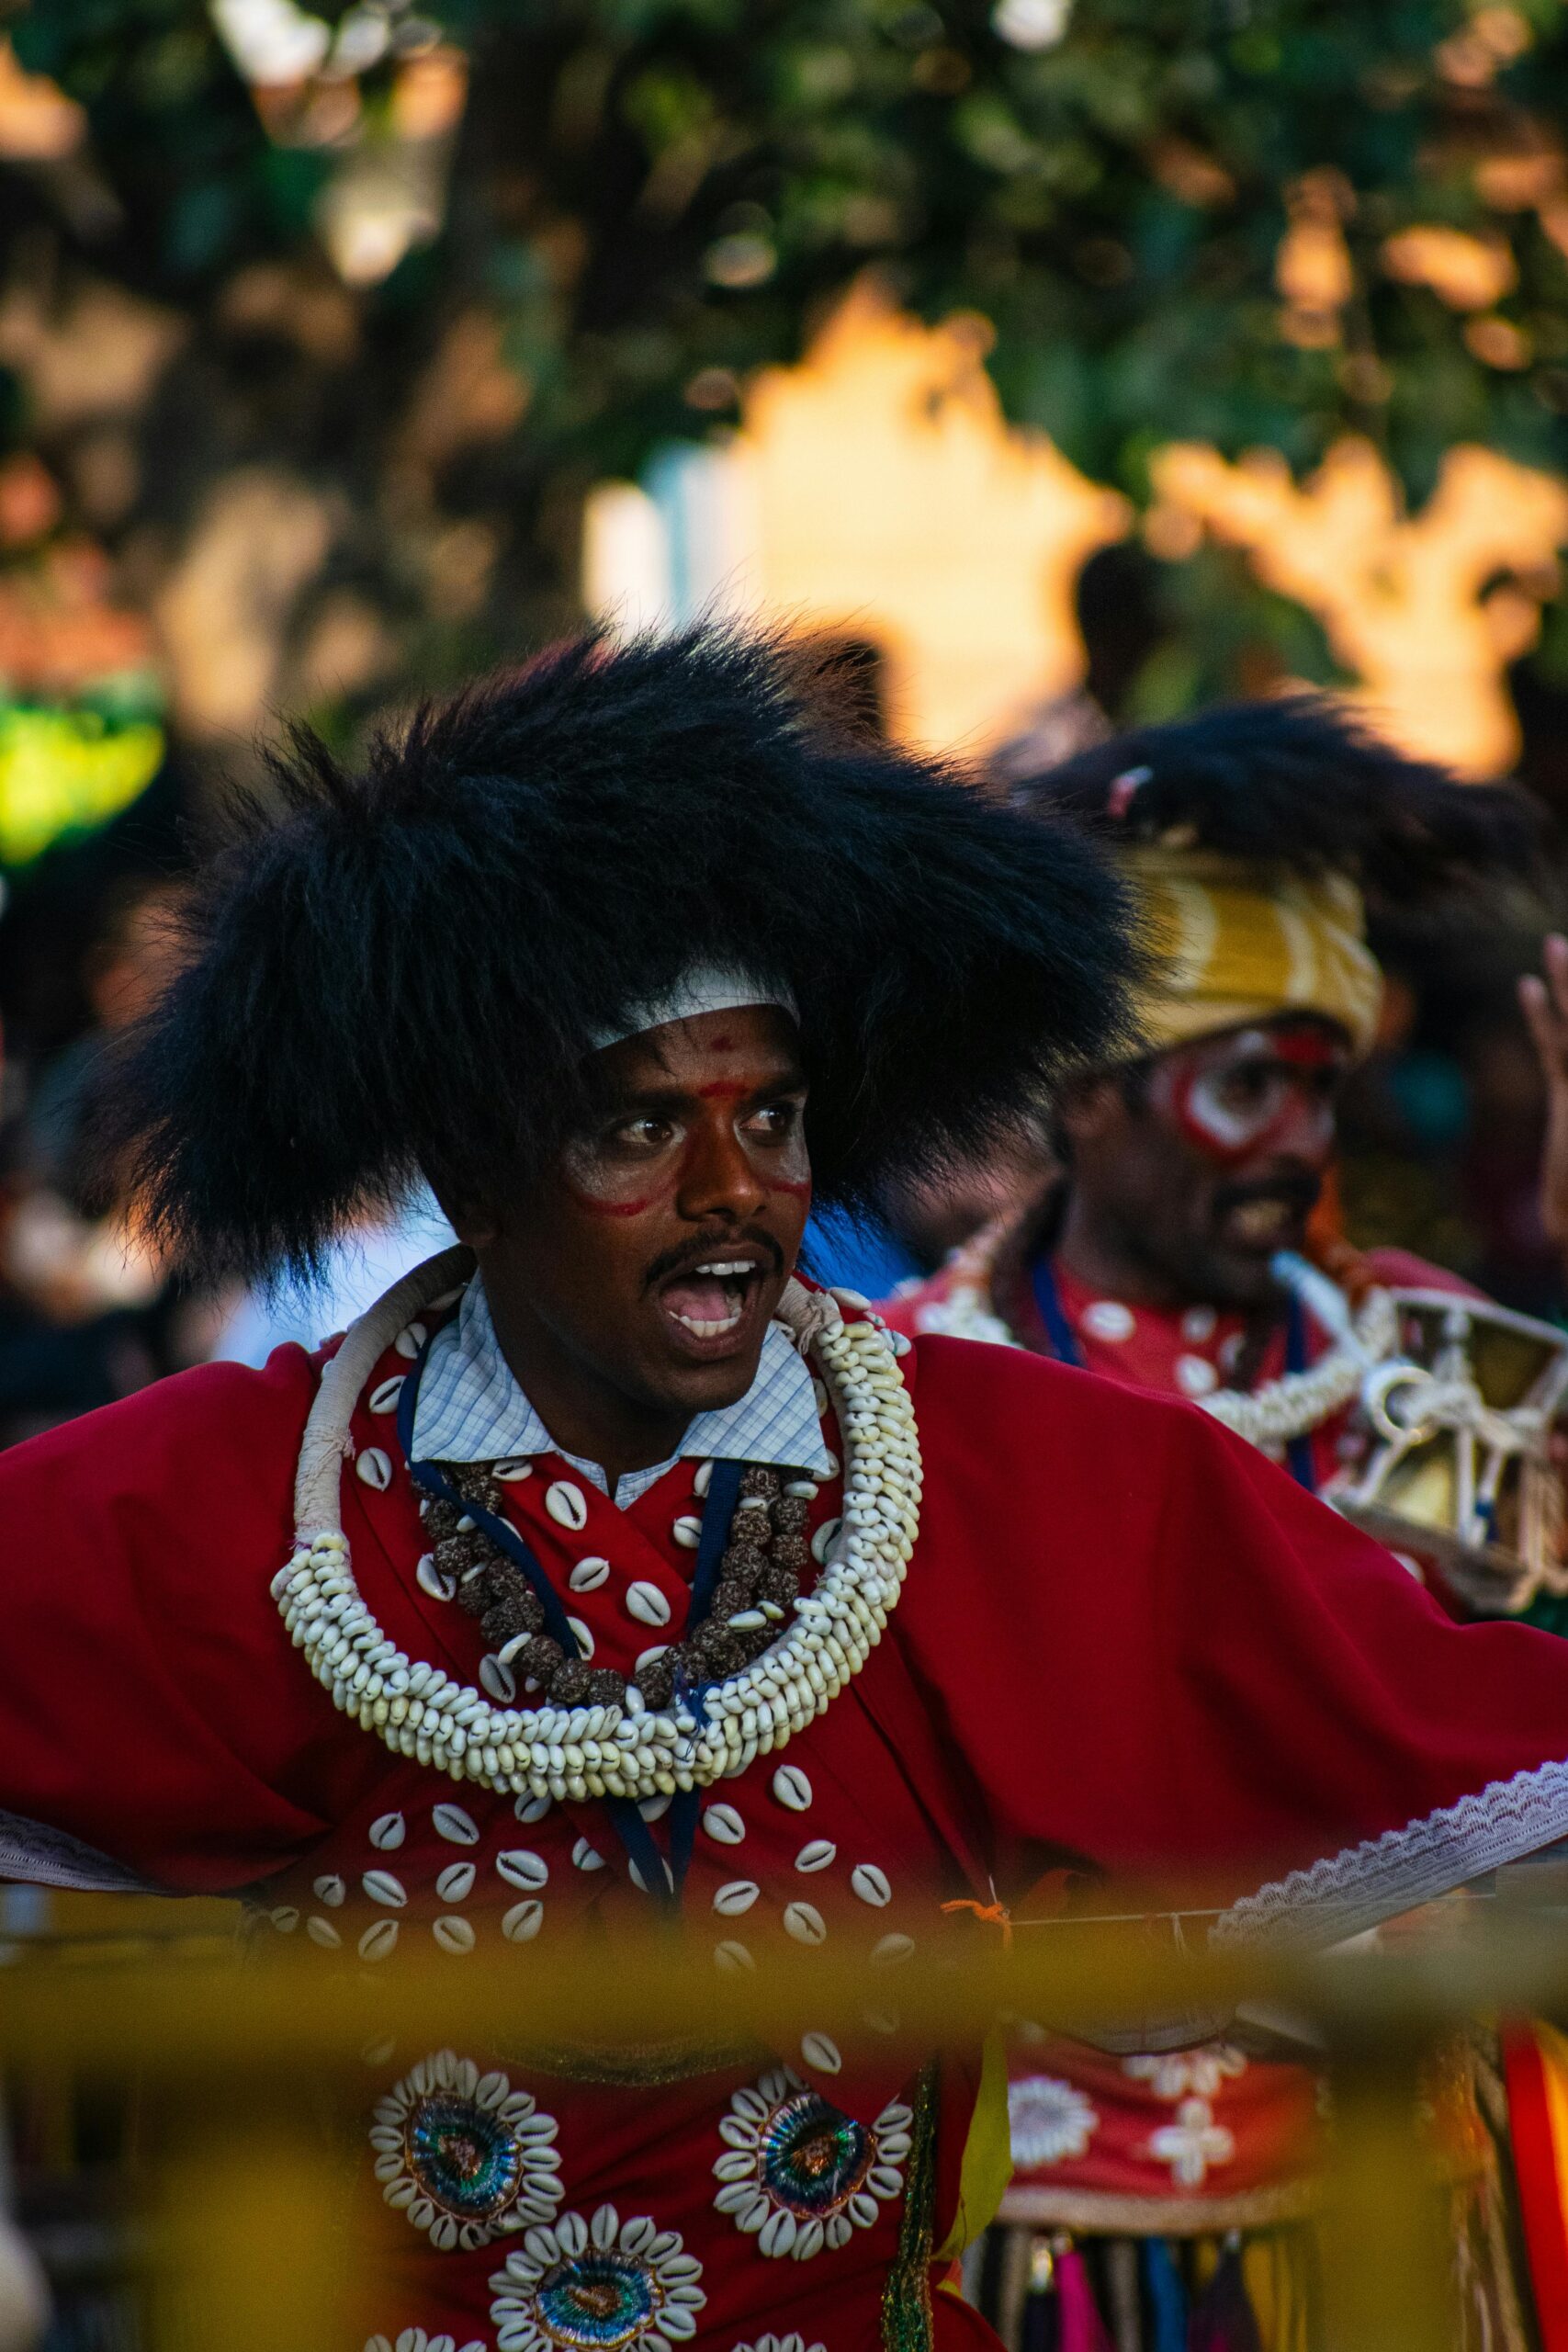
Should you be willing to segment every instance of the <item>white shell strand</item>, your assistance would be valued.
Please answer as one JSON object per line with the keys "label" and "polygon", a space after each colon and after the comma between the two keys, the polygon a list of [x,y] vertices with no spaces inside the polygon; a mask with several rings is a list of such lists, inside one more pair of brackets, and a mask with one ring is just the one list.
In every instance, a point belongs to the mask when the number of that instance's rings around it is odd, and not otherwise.
{"label": "white shell strand", "polygon": [[[324,1373],[304,1434],[296,1492],[297,1547],[272,1587],[287,1627],[335,1704],[401,1755],[410,1719],[434,1770],[513,1797],[573,1799],[572,1778],[586,1779],[591,1794],[642,1799],[675,1786],[707,1788],[739,1768],[761,1708],[773,1714],[774,1753],[822,1712],[869,1656],[897,1602],[919,1530],[921,1475],[915,1418],[888,1335],[870,1320],[845,1321],[837,1303],[791,1283],[780,1306],[780,1321],[811,1344],[846,1441],[842,1541],[767,1649],[715,1693],[712,1721],[684,1729],[672,1711],[503,1706],[389,1642],[357,1590],[341,1523],[340,1471],[358,1396],[396,1335],[472,1263],[467,1252],[449,1250],[408,1276],[355,1324]],[[457,1844],[475,1842],[477,1831],[459,1805],[435,1807],[437,1831]],[[584,1497],[551,1489],[571,1520],[588,1515]],[[791,1774],[785,1804],[796,1811],[810,1783]],[[356,1654],[378,1660],[364,1680],[344,1670]],[[584,1771],[564,1763],[568,1746],[584,1757]],[[376,1449],[355,1461],[360,1477]],[[379,1461],[366,1481],[378,1484]]]}

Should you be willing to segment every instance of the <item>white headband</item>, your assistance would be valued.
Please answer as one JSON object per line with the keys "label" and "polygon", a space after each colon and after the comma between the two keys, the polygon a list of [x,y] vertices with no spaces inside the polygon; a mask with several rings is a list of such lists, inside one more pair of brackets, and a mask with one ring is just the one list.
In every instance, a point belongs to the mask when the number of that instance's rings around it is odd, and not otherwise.
{"label": "white headband", "polygon": [[592,1049],[601,1050],[657,1027],[711,1012],[762,1005],[774,1006],[798,1020],[798,1009],[791,992],[740,970],[700,964],[689,967],[664,997],[630,1007],[616,1028],[592,1034]]}

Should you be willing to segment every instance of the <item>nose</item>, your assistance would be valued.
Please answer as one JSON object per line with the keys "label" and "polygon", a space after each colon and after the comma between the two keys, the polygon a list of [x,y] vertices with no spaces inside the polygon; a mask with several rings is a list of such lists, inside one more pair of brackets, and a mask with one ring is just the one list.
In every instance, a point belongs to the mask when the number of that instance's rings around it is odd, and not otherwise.
{"label": "nose", "polygon": [[766,1202],[766,1193],[740,1136],[736,1132],[728,1106],[708,1108],[689,1136],[677,1191],[677,1207],[682,1217],[695,1223],[720,1216],[739,1224],[756,1216]]}
{"label": "nose", "polygon": [[1319,1172],[1332,1155],[1336,1137],[1336,1116],[1334,1104],[1315,1090],[1292,1088],[1271,1142],[1277,1156],[1303,1162]]}

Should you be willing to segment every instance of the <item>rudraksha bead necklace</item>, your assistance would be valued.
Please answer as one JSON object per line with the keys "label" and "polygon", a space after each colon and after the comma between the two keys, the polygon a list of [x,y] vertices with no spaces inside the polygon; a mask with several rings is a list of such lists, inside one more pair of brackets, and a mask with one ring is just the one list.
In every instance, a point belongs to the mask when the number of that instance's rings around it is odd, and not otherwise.
{"label": "rudraksha bead necklace", "polygon": [[[759,1657],[790,1611],[811,1558],[805,1530],[817,1482],[803,1476],[788,1479],[772,1466],[751,1464],[742,1474],[739,1498],[708,1611],[702,1623],[645,1661],[632,1679],[648,1707],[664,1710],[681,1690],[725,1680]],[[545,1629],[545,1608],[523,1572],[457,1504],[428,1498],[421,1505],[436,1578],[477,1621],[498,1667],[517,1685],[538,1687],[552,1705],[569,1706],[624,1704],[627,1677],[571,1655]],[[441,1464],[446,1479],[465,1501],[496,1516],[503,1515],[504,1488],[492,1464]]]}

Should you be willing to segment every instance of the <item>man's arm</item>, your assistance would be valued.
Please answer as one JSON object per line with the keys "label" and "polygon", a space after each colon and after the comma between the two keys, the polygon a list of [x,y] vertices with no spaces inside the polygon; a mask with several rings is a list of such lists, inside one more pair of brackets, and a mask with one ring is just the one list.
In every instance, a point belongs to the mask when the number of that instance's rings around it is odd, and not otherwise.
{"label": "man's arm", "polygon": [[993,1813],[1003,1866],[1044,1849],[1147,1882],[1186,1884],[1235,1908],[1227,1933],[1292,1918],[1326,1939],[1399,1910],[1568,1832],[1568,1644],[1513,1624],[1456,1627],[1389,1555],[1196,1408],[1129,1394],[1085,1373],[940,1339],[919,1343],[916,1401],[928,1471],[922,1537],[897,1624]]}
{"label": "man's arm", "polygon": [[334,1738],[333,1709],[291,1647],[267,1587],[289,1550],[294,1460],[315,1376],[303,1352],[287,1349],[261,1374],[221,1365],[176,1377],[0,1455],[0,1873],[82,1885],[134,1878],[186,1893],[228,1890],[279,1868],[321,1834]]}

